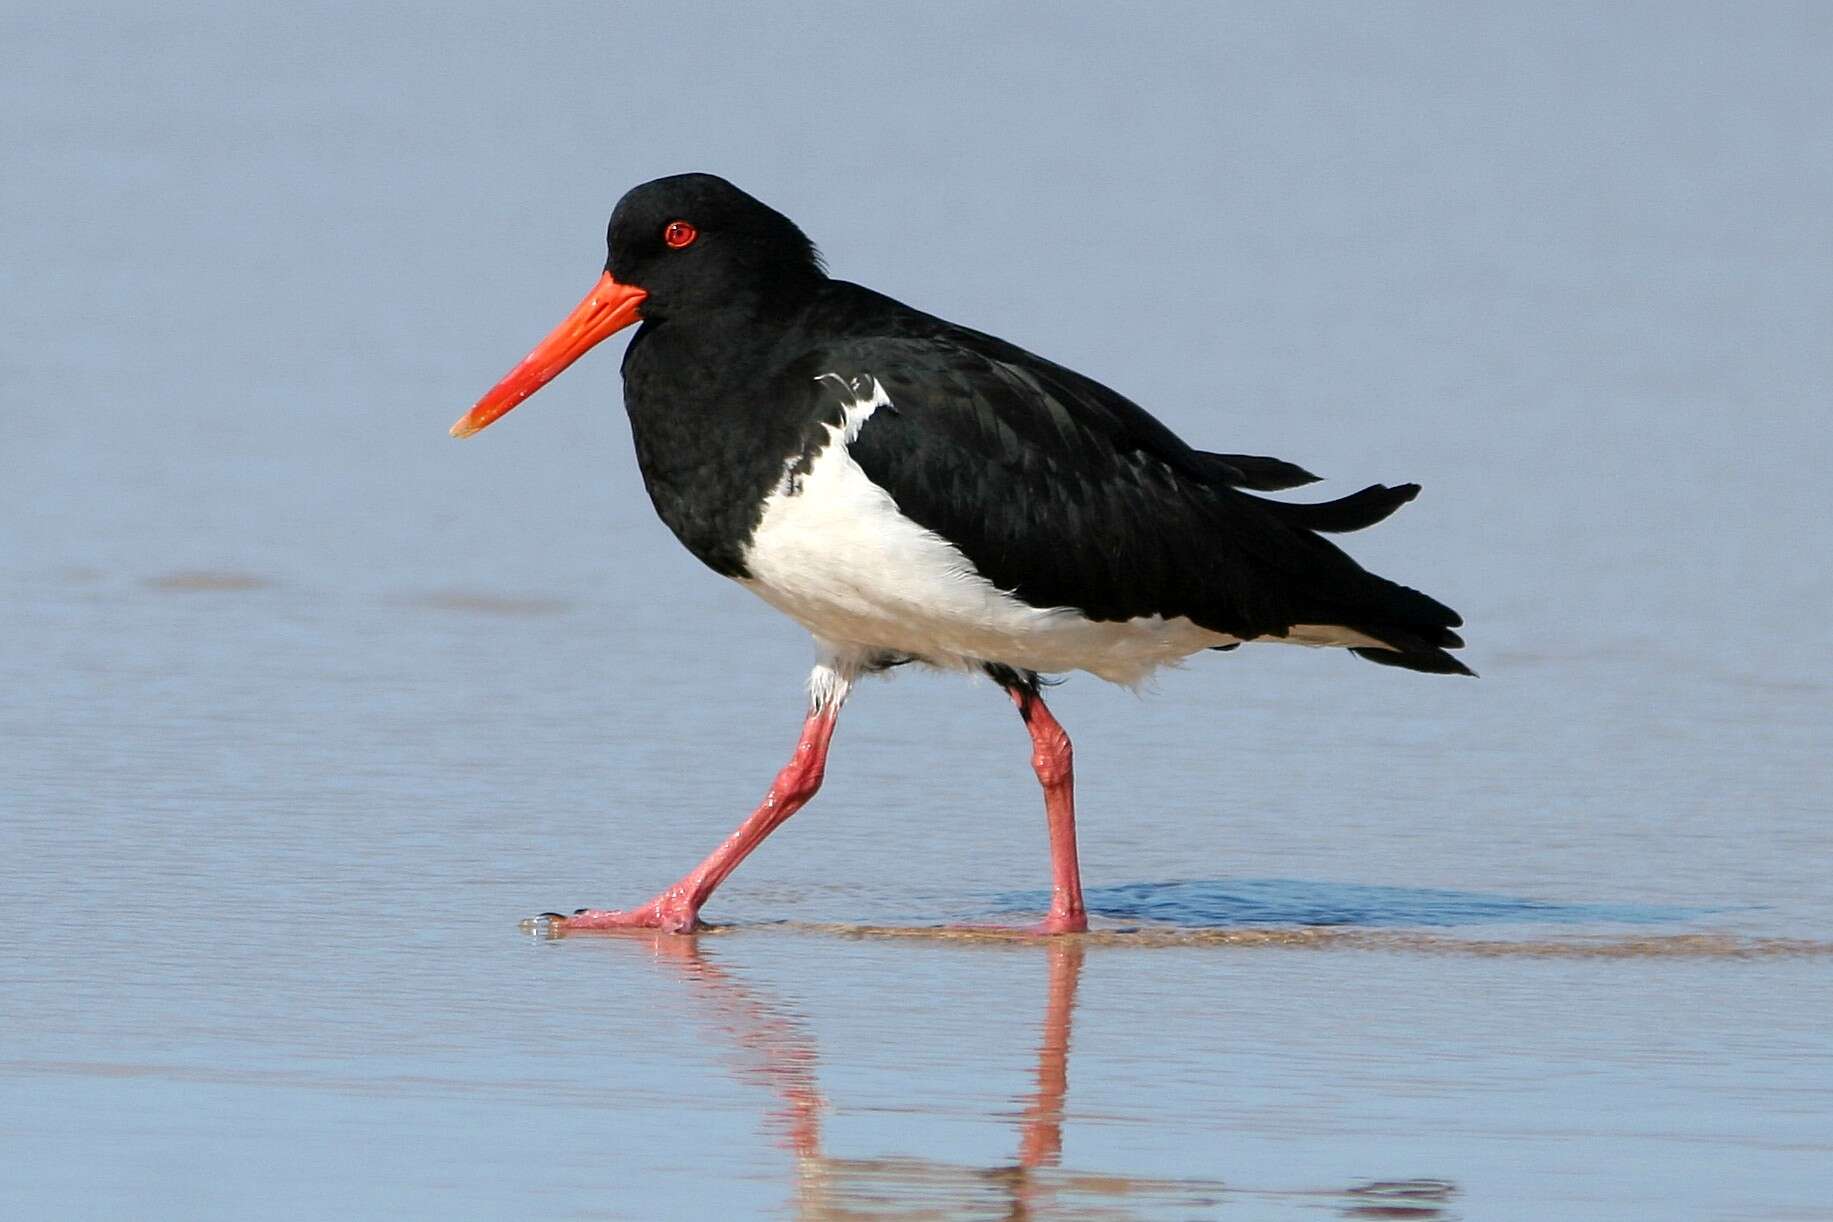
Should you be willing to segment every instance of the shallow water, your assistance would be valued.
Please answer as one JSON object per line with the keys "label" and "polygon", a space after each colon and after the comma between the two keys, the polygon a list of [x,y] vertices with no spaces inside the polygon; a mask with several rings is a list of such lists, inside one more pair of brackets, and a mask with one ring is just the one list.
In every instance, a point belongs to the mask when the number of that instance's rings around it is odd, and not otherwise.
{"label": "shallow water", "polygon": [[[1162,9],[1159,25],[1064,9],[1049,25],[974,9],[520,16],[507,10],[62,10],[6,16],[0,371],[9,399],[0,488],[0,1214],[9,1217],[888,1217],[1817,1218],[1833,1199],[1833,637],[1827,553],[1833,168],[1832,27],[1812,6],[1735,14],[1668,6],[1587,11]],[[1417,478],[1426,494],[1351,550],[1464,611],[1480,682],[1434,680],[1301,650],[1245,649],[1167,673],[1142,697],[1078,678],[1049,697],[1075,738],[1093,935],[1052,945],[938,927],[1025,919],[1044,905],[1045,840],[1021,726],[989,684],[915,673],[864,686],[845,712],[823,794],[732,877],[696,938],[535,936],[517,925],[542,910],[636,902],[692,864],[748,810],[794,740],[809,649],[798,631],[682,554],[651,515],[633,468],[610,355],[594,356],[479,439],[452,444],[443,431],[590,283],[604,214],[624,186],[684,167],[718,169],[796,215],[843,273],[1069,361],[1129,391],[1199,445],[1289,456],[1347,486]]]}

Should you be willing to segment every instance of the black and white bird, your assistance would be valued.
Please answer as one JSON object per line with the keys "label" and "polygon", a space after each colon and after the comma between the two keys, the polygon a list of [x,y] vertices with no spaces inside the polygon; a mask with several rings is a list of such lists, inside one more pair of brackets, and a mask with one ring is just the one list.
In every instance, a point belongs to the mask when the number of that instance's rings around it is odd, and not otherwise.
{"label": "black and white bird", "polygon": [[1261,641],[1343,648],[1372,662],[1437,674],[1472,673],[1447,651],[1461,646],[1458,614],[1426,595],[1368,572],[1323,536],[1374,525],[1417,494],[1418,485],[1371,486],[1337,500],[1299,505],[1258,496],[1317,479],[1285,460],[1195,450],[1128,398],[1070,369],[826,274],[813,244],[788,218],[716,176],[689,173],[655,180],[625,194],[609,220],[606,270],[583,302],[451,430],[465,437],[488,426],[609,335],[640,322],[622,362],[625,396],[640,472],[659,516],[695,557],[808,628],[817,646],[808,713],[796,751],[757,810],[693,872],[637,909],[548,914],[557,929],[698,928],[702,903],[752,849],[817,791],[839,711],[858,677],[909,662],[990,675],[1013,699],[1033,739],[1033,764],[1044,790],[1053,866],[1053,899],[1038,933],[1087,929],[1076,856],[1070,741],[1043,703],[1039,676],[1080,670],[1125,685],[1196,652]]}

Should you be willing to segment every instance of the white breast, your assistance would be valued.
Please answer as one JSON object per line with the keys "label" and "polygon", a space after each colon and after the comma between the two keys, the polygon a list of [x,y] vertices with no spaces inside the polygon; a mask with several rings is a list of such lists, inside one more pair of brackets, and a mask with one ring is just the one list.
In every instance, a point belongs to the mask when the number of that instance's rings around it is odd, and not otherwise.
{"label": "white breast", "polygon": [[936,665],[970,667],[989,661],[1041,672],[1085,670],[1118,683],[1136,684],[1159,666],[1235,638],[1203,630],[1186,619],[1139,618],[1122,623],[1090,621],[1073,609],[1031,607],[981,576],[957,547],[903,515],[890,495],[868,478],[847,449],[875,411],[891,403],[878,381],[868,375],[847,382],[834,374],[823,374],[849,402],[842,427],[828,426],[830,440],[799,477],[787,473],[768,499],[745,556],[749,588],[828,643],[872,654],[891,652],[912,655]]}

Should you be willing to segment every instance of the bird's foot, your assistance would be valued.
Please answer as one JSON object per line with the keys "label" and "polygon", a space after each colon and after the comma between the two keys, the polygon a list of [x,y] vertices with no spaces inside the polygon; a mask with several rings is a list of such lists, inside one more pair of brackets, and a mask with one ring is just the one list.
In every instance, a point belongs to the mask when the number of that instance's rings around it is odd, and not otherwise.
{"label": "bird's foot", "polygon": [[570,915],[544,913],[535,920],[545,933],[554,934],[588,931],[655,930],[672,933],[692,933],[706,928],[697,916],[698,908],[682,897],[666,893],[637,908],[629,910],[578,909]]}
{"label": "bird's foot", "polygon": [[1027,925],[975,924],[947,925],[946,929],[959,932],[1016,939],[1086,933],[1089,928],[1086,913],[1079,912],[1050,913],[1041,921]]}
{"label": "bird's foot", "polygon": [[1052,913],[1043,920],[1033,925],[1024,927],[1024,932],[1039,936],[1053,936],[1065,934],[1086,933],[1090,926],[1085,912],[1078,911],[1073,913]]}

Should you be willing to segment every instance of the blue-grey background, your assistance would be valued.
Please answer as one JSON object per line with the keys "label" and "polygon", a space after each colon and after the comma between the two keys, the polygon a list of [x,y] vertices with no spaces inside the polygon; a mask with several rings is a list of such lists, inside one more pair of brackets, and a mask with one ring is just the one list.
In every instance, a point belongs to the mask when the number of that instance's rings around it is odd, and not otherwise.
{"label": "blue-grey background", "polygon": [[[1814,1218],[1833,1194],[1828,745],[1833,740],[1827,471],[1833,468],[1833,13],[1822,5],[1152,6],[8,5],[0,31],[0,1212],[16,1217],[636,1217],[935,1209],[956,1216],[1310,1215],[1367,1208],[1387,1180],[1416,1216]],[[1520,950],[1090,945],[1075,998],[1059,1158],[1011,1173],[1063,951],[838,936],[813,928],[999,918],[1040,900],[1045,846],[1021,728],[988,685],[911,674],[863,689],[847,711],[824,794],[736,875],[707,914],[738,927],[685,951],[636,940],[528,941],[514,923],[539,909],[638,901],[700,856],[749,808],[793,739],[809,652],[799,630],[696,566],[653,518],[632,463],[610,343],[483,437],[457,444],[443,430],[590,286],[615,197],[649,176],[715,170],[797,218],[841,274],[1079,367],[1139,400],[1199,446],[1287,456],[1350,488],[1414,478],[1425,495],[1352,550],[1464,611],[1480,682],[1436,680],[1300,650],[1246,649],[1167,674],[1144,699],[1081,677],[1052,699],[1078,743],[1085,872],[1113,922],[1427,927]],[[1573,938],[1616,949],[1702,935],[1699,955],[1538,954]]]}

